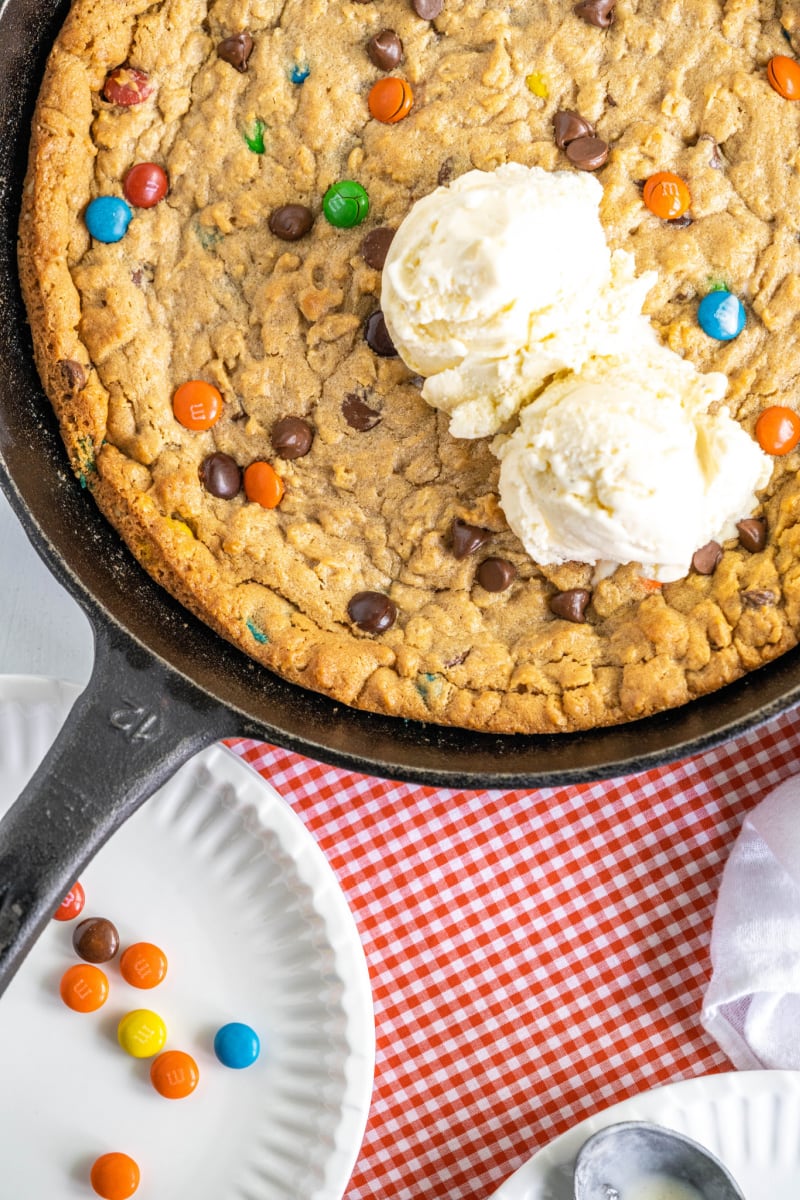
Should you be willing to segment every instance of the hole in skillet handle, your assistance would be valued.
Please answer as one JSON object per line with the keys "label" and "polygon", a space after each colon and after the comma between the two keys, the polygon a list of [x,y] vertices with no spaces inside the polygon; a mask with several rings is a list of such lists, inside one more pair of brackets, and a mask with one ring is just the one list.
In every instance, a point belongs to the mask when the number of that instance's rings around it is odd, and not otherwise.
{"label": "hole in skillet handle", "polygon": [[667,1200],[745,1200],[744,1195],[726,1167],[709,1151],[687,1136],[654,1123],[642,1121],[630,1121],[610,1125],[591,1136],[583,1145],[577,1156],[574,1171],[574,1200],[652,1200],[657,1197]]}
{"label": "hole in skillet handle", "polygon": [[95,661],[91,680],[67,717],[55,743],[25,789],[0,822],[0,996],[4,991],[35,941],[84,868],[110,835],[189,758],[214,741],[241,732],[241,720],[233,711],[217,703],[139,647],[112,624],[98,623],[95,627]]}

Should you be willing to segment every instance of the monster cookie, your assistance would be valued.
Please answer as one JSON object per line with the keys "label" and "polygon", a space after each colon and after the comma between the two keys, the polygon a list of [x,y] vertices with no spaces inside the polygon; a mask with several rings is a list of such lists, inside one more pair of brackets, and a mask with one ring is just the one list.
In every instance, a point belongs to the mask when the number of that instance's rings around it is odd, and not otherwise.
{"label": "monster cookie", "polygon": [[[797,6],[742,0],[511,0],[491,6],[480,0],[76,0],[50,56],[36,111],[20,229],[20,273],[41,377],[57,413],[73,469],[146,570],[201,619],[272,672],[350,705],[399,717],[509,733],[568,732],[641,718],[715,690],[795,646],[800,628],[800,419],[795,411],[800,361],[800,74]],[[414,222],[433,205],[463,198],[443,252],[457,258],[442,294],[464,296],[458,312],[425,316],[420,279],[436,279],[431,259],[414,258]],[[517,218],[544,175],[563,200]],[[481,229],[462,237],[473,195],[488,180],[503,193],[482,190]],[[494,311],[480,307],[498,281],[514,275],[516,293]],[[537,295],[569,296],[545,332]],[[515,345],[494,345],[495,321],[512,313]],[[592,516],[571,526],[562,513],[574,501]],[[719,501],[716,471],[740,483]],[[620,501],[603,491],[615,468]],[[648,350],[635,360],[626,329]]]}

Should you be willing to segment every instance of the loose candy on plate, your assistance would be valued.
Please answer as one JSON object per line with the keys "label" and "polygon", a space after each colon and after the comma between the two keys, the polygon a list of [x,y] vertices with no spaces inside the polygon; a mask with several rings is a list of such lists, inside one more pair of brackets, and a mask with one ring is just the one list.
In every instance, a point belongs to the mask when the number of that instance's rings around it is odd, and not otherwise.
{"label": "loose candy on plate", "polygon": [[151,989],[161,983],[167,974],[168,964],[167,956],[161,948],[149,942],[138,942],[126,947],[120,958],[120,970],[123,977],[129,985],[142,989]]}
{"label": "loose candy on plate", "polygon": [[73,948],[81,958],[90,963],[104,963],[113,959],[119,947],[119,937],[117,929],[111,921],[105,918],[93,917],[82,920],[73,930],[72,939]]}
{"label": "loose candy on plate", "polygon": [[79,963],[69,968],[64,972],[60,984],[60,994],[63,1001],[73,1011],[85,1013],[96,1011],[104,1004],[108,996],[109,987],[107,975],[98,967],[88,963]]}
{"label": "loose candy on plate", "polygon": [[117,1030],[118,1043],[127,1053],[136,1058],[149,1058],[160,1053],[166,1043],[167,1031],[165,1023],[159,1015],[151,1010],[137,1009],[125,1014],[119,1022]]}
{"label": "loose candy on plate", "polygon": [[195,1090],[199,1081],[199,1072],[197,1064],[191,1055],[182,1051],[173,1050],[162,1053],[153,1061],[150,1071],[151,1082],[158,1093],[168,1099],[185,1098]]}
{"label": "loose candy on plate", "polygon": [[260,1052],[260,1040],[254,1028],[240,1022],[230,1022],[220,1028],[214,1037],[214,1052],[220,1063],[232,1069],[244,1069],[256,1062]]}
{"label": "loose candy on plate", "polygon": [[81,912],[85,905],[85,892],[80,882],[76,882],[64,898],[54,914],[54,919],[62,922],[75,919]]}
{"label": "loose candy on plate", "polygon": [[90,1182],[95,1192],[104,1200],[128,1200],[137,1190],[140,1180],[140,1170],[135,1160],[125,1153],[119,1152],[111,1152],[98,1157],[91,1167]]}

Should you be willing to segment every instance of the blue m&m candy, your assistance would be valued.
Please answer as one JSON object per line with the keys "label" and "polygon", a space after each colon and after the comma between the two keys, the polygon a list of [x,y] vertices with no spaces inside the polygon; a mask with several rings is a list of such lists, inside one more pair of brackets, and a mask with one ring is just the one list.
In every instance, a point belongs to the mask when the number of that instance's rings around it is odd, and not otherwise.
{"label": "blue m&m candy", "polygon": [[698,308],[698,321],[704,332],[714,339],[726,341],[736,338],[744,328],[746,319],[744,306],[737,296],[726,290],[717,290],[709,293],[701,301]]}
{"label": "blue m&m candy", "polygon": [[250,1066],[257,1060],[260,1050],[260,1040],[255,1031],[247,1025],[239,1022],[231,1022],[220,1028],[214,1037],[214,1052],[223,1065],[233,1069],[242,1069]]}
{"label": "blue m&m candy", "polygon": [[124,235],[132,217],[132,210],[125,200],[110,196],[102,196],[91,201],[85,212],[85,222],[91,236],[98,241],[105,243],[113,243],[119,241]]}

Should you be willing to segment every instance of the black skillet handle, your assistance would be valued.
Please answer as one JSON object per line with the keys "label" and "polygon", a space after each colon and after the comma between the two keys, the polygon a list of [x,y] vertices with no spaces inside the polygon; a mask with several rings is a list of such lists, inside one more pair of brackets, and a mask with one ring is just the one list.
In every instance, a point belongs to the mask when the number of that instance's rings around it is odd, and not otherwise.
{"label": "black skillet handle", "polygon": [[95,628],[95,664],[89,685],[76,702],[48,755],[20,796],[0,822],[0,996],[38,936],[89,861],[111,834],[190,757],[219,738],[235,735],[242,728],[239,718],[143,651],[116,628],[103,624]]}

